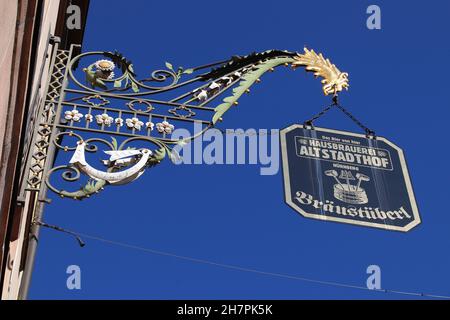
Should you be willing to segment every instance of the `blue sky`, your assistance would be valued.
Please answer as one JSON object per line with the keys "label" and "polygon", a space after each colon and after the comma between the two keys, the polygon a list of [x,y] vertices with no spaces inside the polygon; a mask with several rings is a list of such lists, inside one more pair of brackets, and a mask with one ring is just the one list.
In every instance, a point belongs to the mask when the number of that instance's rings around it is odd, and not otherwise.
{"label": "blue sky", "polygon": [[[448,92],[450,44],[447,40],[449,2],[363,1],[228,1],[220,3],[208,1],[110,1],[92,0],[82,50],[118,50],[134,62],[136,72],[141,75],[163,67],[165,61],[184,66],[195,66],[227,58],[233,55],[273,49],[302,50],[304,45],[323,53],[350,75],[350,91],[341,94],[341,102],[368,126],[402,147],[406,155],[423,223],[407,234],[302,218],[284,203],[282,175],[260,176],[258,165],[174,165],[167,161],[145,173],[139,180],[127,186],[109,187],[99,195],[80,202],[56,198],[46,208],[44,221],[80,232],[151,249],[264,271],[365,286],[367,266],[374,264],[381,266],[383,288],[448,295],[450,259],[446,253],[450,244],[450,217],[447,204],[450,174],[448,169],[447,122],[450,115]],[[87,247],[79,248],[71,237],[44,228],[41,238],[30,293],[30,299],[204,299],[226,298],[271,299],[401,299],[407,296],[333,287],[216,267],[157,255],[87,239]],[[282,128],[296,122],[301,123],[319,111],[330,101],[322,95],[320,82],[302,70],[282,69],[264,76],[261,83],[253,87],[251,94],[242,98],[238,107],[227,114],[221,128]],[[339,112],[333,111],[317,124],[323,127],[354,131],[360,130]],[[366,7],[371,4],[380,5],[382,15],[382,30],[366,29]],[[73,264],[79,265],[82,273],[82,290],[66,289],[66,267]]]}

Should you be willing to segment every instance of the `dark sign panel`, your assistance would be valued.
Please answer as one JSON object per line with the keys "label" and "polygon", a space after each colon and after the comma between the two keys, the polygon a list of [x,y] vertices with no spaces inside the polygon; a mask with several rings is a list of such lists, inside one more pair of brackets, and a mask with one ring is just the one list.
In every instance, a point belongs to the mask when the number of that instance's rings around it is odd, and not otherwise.
{"label": "dark sign panel", "polygon": [[285,191],[285,198],[288,205],[305,217],[399,231],[407,231],[419,224],[420,219],[404,156],[401,149],[385,138],[368,139],[365,135],[322,128],[309,129],[301,125],[293,125],[280,131]]}

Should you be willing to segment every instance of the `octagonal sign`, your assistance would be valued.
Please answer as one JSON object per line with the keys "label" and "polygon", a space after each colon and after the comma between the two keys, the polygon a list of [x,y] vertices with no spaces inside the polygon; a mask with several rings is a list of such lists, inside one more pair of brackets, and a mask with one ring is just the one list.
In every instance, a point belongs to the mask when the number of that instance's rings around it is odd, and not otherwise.
{"label": "octagonal sign", "polygon": [[322,128],[308,128],[298,124],[287,127],[280,132],[284,182],[286,203],[304,217],[310,218],[399,231],[408,231],[420,223],[420,218],[403,151],[397,146],[382,136],[374,139],[359,134]]}

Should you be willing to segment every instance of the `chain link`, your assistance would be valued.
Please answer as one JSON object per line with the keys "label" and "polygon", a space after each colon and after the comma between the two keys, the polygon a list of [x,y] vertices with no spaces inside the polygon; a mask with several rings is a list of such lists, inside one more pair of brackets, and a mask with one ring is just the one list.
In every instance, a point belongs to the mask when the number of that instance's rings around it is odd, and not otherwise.
{"label": "chain link", "polygon": [[[347,110],[343,106],[339,104],[337,96],[333,96],[332,104],[329,105],[320,112],[314,116],[310,119],[304,122],[304,126],[306,126],[314,128],[313,122],[326,114],[330,110],[334,107],[338,108],[341,111],[347,116],[358,126],[365,132],[367,137],[370,138],[375,139],[376,137],[375,131],[374,131],[367,127]],[[269,133],[262,133],[258,132],[254,133],[240,132],[230,132],[226,129],[216,128],[216,129],[225,134],[241,135],[250,136],[256,135],[261,136],[268,135],[266,136],[277,134],[277,133],[267,132]]]}
{"label": "chain link", "polygon": [[313,122],[324,115],[330,110],[334,107],[336,107],[352,120],[358,126],[365,131],[367,137],[375,139],[376,137],[375,131],[372,130],[366,126],[360,121],[341,105],[339,104],[337,95],[336,97],[334,95],[332,104],[331,104],[325,108],[320,112],[314,116],[310,119],[304,122],[304,125],[307,126],[314,128]]}

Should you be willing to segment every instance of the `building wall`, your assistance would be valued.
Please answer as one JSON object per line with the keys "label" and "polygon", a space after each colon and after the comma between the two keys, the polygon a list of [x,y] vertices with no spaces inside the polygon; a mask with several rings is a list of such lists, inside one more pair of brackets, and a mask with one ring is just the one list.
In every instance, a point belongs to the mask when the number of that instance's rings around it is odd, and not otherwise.
{"label": "building wall", "polygon": [[[46,84],[50,75],[49,70],[53,46],[49,41],[53,34],[60,40],[60,48],[67,49],[73,44],[81,44],[90,0],[0,0],[0,199],[0,287],[2,299],[18,299],[26,297],[33,263],[38,231],[30,235],[32,216],[42,209],[43,204],[36,201],[36,194],[28,192],[18,201],[18,193],[22,172],[25,177],[29,173],[23,173],[24,155],[32,136],[33,118],[41,100],[45,95]],[[82,28],[77,30],[67,30],[66,25],[67,7],[73,3],[81,8]]]}
{"label": "building wall", "polygon": [[8,226],[10,222],[10,206],[14,185],[15,170],[19,151],[20,134],[21,130],[28,81],[26,80],[29,73],[29,59],[31,52],[31,37],[34,27],[34,18],[37,6],[36,1],[0,1],[0,19],[2,34],[1,38],[0,53],[1,58],[0,64],[0,147],[0,247],[0,270],[3,274],[5,253],[7,249],[5,242],[8,232]]}
{"label": "building wall", "polygon": [[[34,108],[44,94],[45,84],[48,78],[49,62],[52,48],[49,44],[50,35],[54,33],[58,17],[60,0],[44,0],[41,7],[35,1],[1,1],[0,6],[0,20],[4,25],[0,30],[6,30],[6,36],[1,36],[0,45],[5,62],[0,64],[0,130],[1,157],[0,189],[4,186],[2,196],[3,203],[1,215],[3,221],[12,225],[9,231],[8,240],[3,247],[3,252],[7,251],[9,256],[3,256],[7,261],[4,269],[2,299],[17,299],[21,274],[21,263],[28,222],[34,206],[34,199],[28,196],[22,207],[14,209],[6,205],[7,201],[11,204],[14,199],[8,199],[14,192],[12,184],[16,170],[20,165],[22,150],[18,148],[22,134],[28,128],[22,124],[27,115],[32,116]],[[38,39],[35,44],[32,39]]]}
{"label": "building wall", "polygon": [[6,116],[8,108],[9,97],[11,78],[11,72],[13,60],[14,49],[16,29],[16,25],[18,6],[18,2],[14,1],[0,1],[0,30],[2,30],[2,34],[0,38],[0,155],[2,155],[4,139],[6,127]]}

